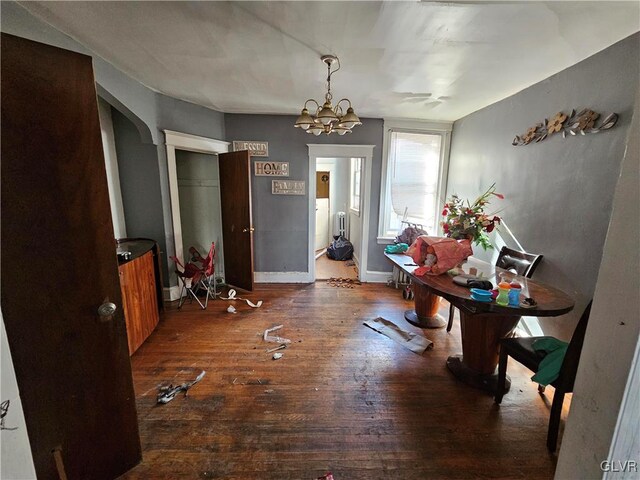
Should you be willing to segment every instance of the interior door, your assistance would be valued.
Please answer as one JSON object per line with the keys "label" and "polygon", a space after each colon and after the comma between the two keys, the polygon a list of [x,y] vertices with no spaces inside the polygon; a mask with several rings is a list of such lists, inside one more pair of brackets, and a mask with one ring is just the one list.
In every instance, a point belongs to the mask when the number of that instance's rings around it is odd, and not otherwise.
{"label": "interior door", "polygon": [[[1,305],[21,396],[37,478],[114,478],[140,462],[141,454],[134,394],[120,291],[94,80],[90,57],[2,33],[1,46],[1,230],[0,253],[2,262]],[[113,315],[99,306],[112,301],[116,309]]]}
{"label": "interior door", "polygon": [[223,240],[224,248],[224,266],[226,283],[235,287],[251,291],[253,290],[253,225],[252,221],[250,163],[248,150],[219,154],[219,169]]}

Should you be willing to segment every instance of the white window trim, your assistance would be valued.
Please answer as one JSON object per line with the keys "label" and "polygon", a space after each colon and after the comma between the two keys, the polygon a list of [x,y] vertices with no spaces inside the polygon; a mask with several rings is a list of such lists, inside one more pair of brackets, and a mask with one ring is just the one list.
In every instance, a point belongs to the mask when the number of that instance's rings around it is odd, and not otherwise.
{"label": "white window trim", "polygon": [[[391,119],[384,119],[383,156],[382,161],[381,178],[380,201],[377,244],[391,244],[396,238],[385,235],[384,227],[385,207],[390,195],[390,179],[388,175],[388,160],[391,141],[391,132],[396,131],[413,133],[434,134],[439,134],[443,135],[443,147],[441,151],[440,166],[438,176],[438,190],[443,198],[446,198],[446,191],[448,174],[451,134],[453,127],[453,122],[435,122],[415,120]],[[437,232],[428,232],[431,234],[437,234]]]}
{"label": "white window trim", "polygon": [[[352,157],[348,160],[350,161],[349,169],[350,173],[349,184],[349,209],[352,214],[359,216],[362,209],[362,173],[363,159],[360,157]],[[360,191],[358,195],[359,203],[357,209],[352,207],[353,193],[353,178],[354,172],[352,162],[356,159],[360,159],[360,165],[359,172],[360,176],[359,183]]]}

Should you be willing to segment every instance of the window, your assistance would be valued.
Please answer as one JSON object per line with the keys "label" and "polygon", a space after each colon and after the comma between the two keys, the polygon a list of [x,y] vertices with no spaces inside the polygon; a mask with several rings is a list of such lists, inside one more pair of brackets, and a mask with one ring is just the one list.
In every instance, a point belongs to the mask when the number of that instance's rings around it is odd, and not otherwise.
{"label": "window", "polygon": [[361,172],[362,158],[350,158],[350,210],[359,215],[361,202]]}
{"label": "window", "polygon": [[450,125],[444,125],[437,129],[421,129],[394,127],[385,129],[387,133],[385,137],[386,155],[383,165],[383,174],[381,196],[379,239],[382,243],[388,243],[388,239],[393,239],[403,228],[403,221],[419,224],[432,235],[437,235],[441,203],[445,195],[446,167],[445,161],[448,148]]}

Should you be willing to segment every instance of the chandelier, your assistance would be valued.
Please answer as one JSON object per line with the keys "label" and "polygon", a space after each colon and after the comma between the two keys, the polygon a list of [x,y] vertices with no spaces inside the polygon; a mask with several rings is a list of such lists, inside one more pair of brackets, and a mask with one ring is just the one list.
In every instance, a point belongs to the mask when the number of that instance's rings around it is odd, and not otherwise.
{"label": "chandelier", "polygon": [[[359,118],[354,112],[349,99],[344,98],[338,101],[335,106],[332,106],[331,79],[331,75],[340,69],[340,63],[338,58],[333,55],[324,55],[320,58],[327,66],[327,92],[325,95],[325,103],[321,106],[315,99],[308,99],[305,103],[300,115],[297,119],[294,126],[301,128],[308,133],[318,136],[323,132],[328,135],[335,132],[342,136],[347,133],[351,133],[351,129],[355,126],[362,124]],[[316,112],[312,116],[306,106],[310,102],[316,103]],[[344,102],[349,104],[346,113],[341,105]],[[337,68],[332,70],[333,63],[337,63]]]}

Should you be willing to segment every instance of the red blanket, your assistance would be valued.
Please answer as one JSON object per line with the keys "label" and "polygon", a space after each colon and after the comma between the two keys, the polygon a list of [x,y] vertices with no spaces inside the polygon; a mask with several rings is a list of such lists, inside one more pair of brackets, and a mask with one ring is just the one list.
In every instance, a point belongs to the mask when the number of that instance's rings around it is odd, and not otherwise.
{"label": "red blanket", "polygon": [[[426,236],[419,236],[416,240],[409,248],[406,254],[412,257],[415,263],[422,266],[415,270],[414,274],[420,276],[426,274],[439,275],[446,272],[457,265],[468,257],[473,253],[471,247],[470,239],[458,240],[450,238],[434,237]],[[436,259],[434,264],[425,266],[425,260],[429,254],[435,255]]]}

